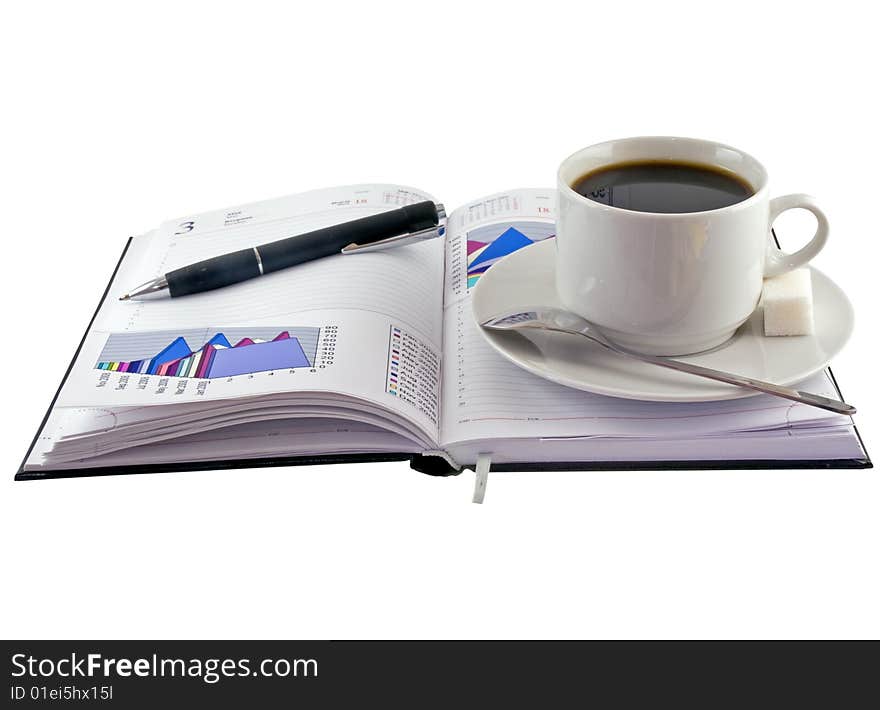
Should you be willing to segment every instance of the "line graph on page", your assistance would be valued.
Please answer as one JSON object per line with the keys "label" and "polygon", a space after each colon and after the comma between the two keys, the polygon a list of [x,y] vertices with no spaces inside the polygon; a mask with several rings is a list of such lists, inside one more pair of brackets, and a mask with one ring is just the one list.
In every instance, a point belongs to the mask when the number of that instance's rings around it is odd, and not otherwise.
{"label": "line graph on page", "polygon": [[319,327],[299,328],[243,328],[186,330],[182,332],[162,331],[143,333],[113,333],[107,340],[94,369],[142,374],[211,379],[272,370],[314,366],[320,332]]}
{"label": "line graph on page", "polygon": [[513,222],[491,224],[473,229],[467,232],[467,289],[473,288],[484,273],[493,265],[506,256],[532,244],[555,236],[555,223],[532,221],[517,221]]}
{"label": "line graph on page", "polygon": [[276,373],[313,372],[332,364],[337,336],[337,326],[262,326],[258,327],[213,327],[133,332],[118,332],[109,334],[94,364],[94,369],[101,372],[97,387],[107,386],[112,372],[121,376],[115,379],[116,390],[132,386],[142,389],[152,386],[154,376],[159,378],[157,393],[169,387],[185,388],[188,380],[199,380],[198,386],[203,392],[210,381],[257,376],[272,376]]}

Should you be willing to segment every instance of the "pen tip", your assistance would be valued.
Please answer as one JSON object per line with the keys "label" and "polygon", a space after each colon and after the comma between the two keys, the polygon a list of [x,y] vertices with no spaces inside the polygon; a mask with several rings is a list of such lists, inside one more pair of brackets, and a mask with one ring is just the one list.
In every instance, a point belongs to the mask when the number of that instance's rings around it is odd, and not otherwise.
{"label": "pen tip", "polygon": [[129,294],[125,294],[118,299],[121,301],[123,301],[131,299]]}

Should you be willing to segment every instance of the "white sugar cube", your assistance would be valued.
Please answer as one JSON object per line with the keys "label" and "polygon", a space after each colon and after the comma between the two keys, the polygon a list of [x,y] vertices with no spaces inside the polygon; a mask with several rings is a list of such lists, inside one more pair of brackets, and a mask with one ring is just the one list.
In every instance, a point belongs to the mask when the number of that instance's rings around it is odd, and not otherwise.
{"label": "white sugar cube", "polygon": [[814,333],[812,292],[810,272],[809,268],[804,267],[772,278],[765,279],[763,287],[764,332],[766,336],[782,336],[806,335]]}

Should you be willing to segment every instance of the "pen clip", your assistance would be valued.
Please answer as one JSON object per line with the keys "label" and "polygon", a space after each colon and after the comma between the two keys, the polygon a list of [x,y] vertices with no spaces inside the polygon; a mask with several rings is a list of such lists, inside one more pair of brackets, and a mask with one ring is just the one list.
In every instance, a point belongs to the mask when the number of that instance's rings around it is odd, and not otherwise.
{"label": "pen clip", "polygon": [[445,234],[446,222],[446,214],[443,205],[437,205],[438,224],[426,229],[394,236],[364,244],[351,243],[342,248],[341,253],[346,254],[362,253],[381,250],[392,247],[402,246],[442,236]]}

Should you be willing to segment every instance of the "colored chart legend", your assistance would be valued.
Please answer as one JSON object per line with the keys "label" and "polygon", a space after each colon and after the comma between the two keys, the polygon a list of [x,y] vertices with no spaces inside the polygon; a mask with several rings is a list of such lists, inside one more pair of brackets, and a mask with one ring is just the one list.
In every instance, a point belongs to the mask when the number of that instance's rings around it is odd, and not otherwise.
{"label": "colored chart legend", "polygon": [[476,285],[481,275],[497,262],[512,253],[539,241],[555,236],[555,224],[551,222],[519,221],[503,224],[493,224],[471,230],[467,235],[467,285],[469,289]]}
{"label": "colored chart legend", "polygon": [[205,379],[223,378],[276,370],[314,367],[320,330],[312,327],[284,328],[262,328],[194,329],[176,333],[165,331],[138,333],[114,333],[109,336],[94,369],[124,373],[171,377]]}
{"label": "colored chart legend", "polygon": [[438,354],[420,339],[399,327],[392,325],[389,330],[388,363],[386,373],[386,392],[420,411],[434,424],[438,424],[440,362]]}
{"label": "colored chart legend", "polygon": [[402,331],[398,328],[392,326],[391,331],[389,350],[388,380],[387,387],[387,392],[397,397],[400,375],[400,357],[402,341]]}

